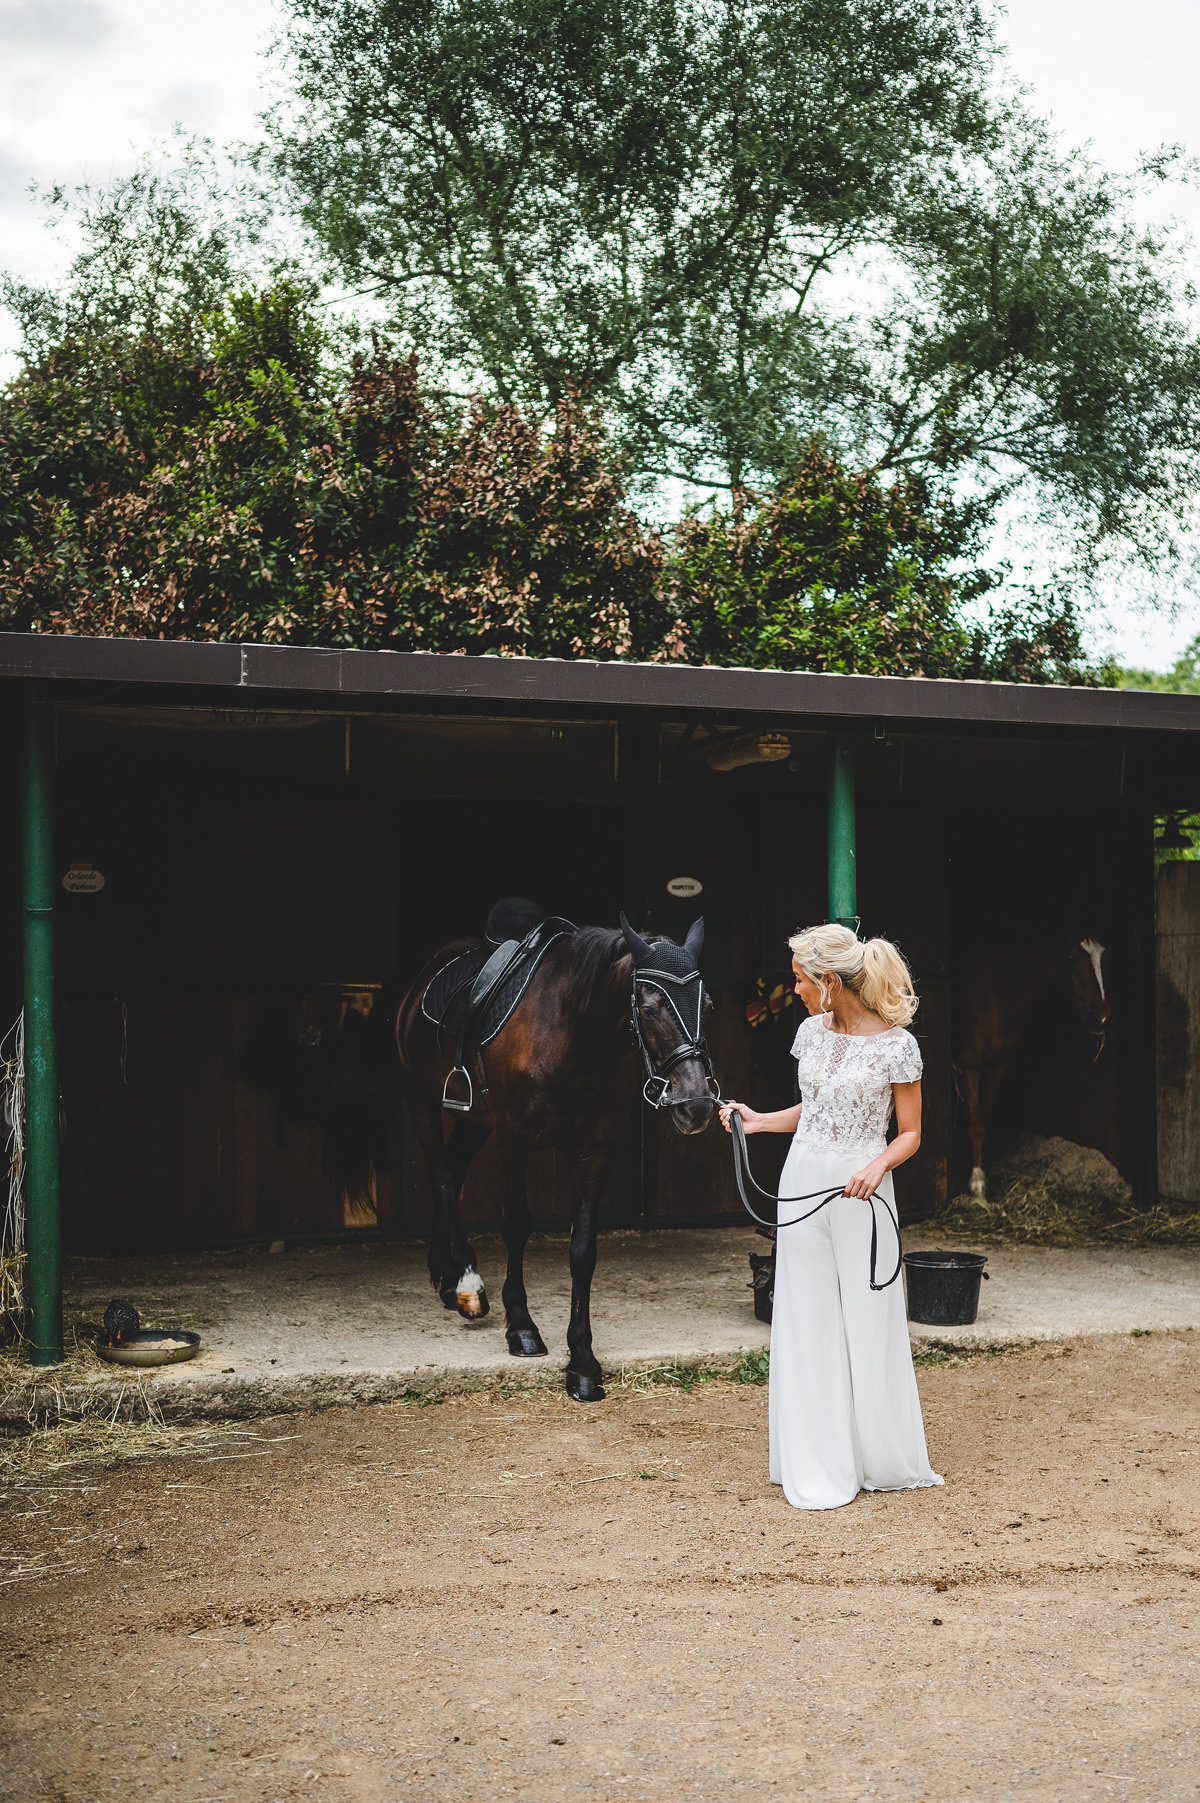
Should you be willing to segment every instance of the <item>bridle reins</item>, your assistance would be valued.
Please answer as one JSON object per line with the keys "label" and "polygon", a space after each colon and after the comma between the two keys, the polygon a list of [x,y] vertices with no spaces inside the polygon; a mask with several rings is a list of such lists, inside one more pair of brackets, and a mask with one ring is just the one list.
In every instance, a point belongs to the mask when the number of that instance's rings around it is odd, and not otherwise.
{"label": "bridle reins", "polygon": [[[819,1190],[794,1196],[775,1196],[758,1185],[750,1171],[745,1132],[741,1114],[734,1109],[729,1116],[733,1143],[735,1176],[741,1201],[747,1212],[760,1226],[779,1229],[803,1223],[845,1194],[844,1185],[824,1192]],[[870,1254],[870,1287],[872,1291],[882,1291],[895,1283],[900,1274],[903,1258],[898,1218],[885,1196],[876,1189],[868,1198],[872,1219]],[[895,1234],[897,1249],[897,1262],[892,1275],[882,1282],[878,1282],[878,1227],[877,1202],[882,1205]],[[814,1207],[788,1221],[768,1220],[756,1213],[747,1193],[747,1185],[762,1199],[771,1203],[789,1205],[818,1199]]]}
{"label": "bridle reins", "polygon": [[[698,1100],[697,1096],[674,1098],[669,1095],[671,1074],[683,1063],[694,1060],[701,1064],[712,1101],[719,1104],[722,1096],[702,1027],[705,992],[699,970],[690,962],[694,954],[667,941],[639,947],[643,955],[658,954],[659,964],[632,962],[630,1006],[631,1032],[645,1071],[642,1094],[650,1108],[685,1107]],[[744,1127],[739,1111],[730,1114],[737,1188],[745,1210],[759,1226],[775,1229],[801,1224],[845,1194],[844,1186],[792,1196],[774,1196],[757,1184],[750,1170]],[[898,1218],[886,1197],[876,1190],[866,1199],[871,1209],[870,1290],[884,1291],[897,1281],[903,1264]],[[661,1058],[655,1058],[646,1042],[640,1017],[639,986],[654,989],[667,1005],[678,1026],[682,1039]],[[879,1230],[877,1205],[881,1203],[897,1240],[897,1262],[892,1274],[881,1283],[878,1278],[878,1252]],[[756,1213],[748,1191],[777,1206],[812,1201],[816,1205],[788,1221],[770,1220]],[[672,953],[685,968],[673,972],[661,967],[662,962],[673,961]]]}
{"label": "bridle reins", "polygon": [[[653,1108],[688,1106],[698,1100],[696,1096],[673,1098],[669,1095],[670,1076],[679,1065],[691,1060],[701,1062],[712,1101],[719,1104],[721,1095],[709,1048],[702,1031],[702,1020],[705,995],[700,973],[696,969],[675,973],[649,966],[638,966],[635,961],[631,984],[631,1018],[633,1039],[641,1057],[645,1074],[642,1090],[644,1100]],[[641,1024],[638,992],[639,986],[653,988],[661,995],[675,1017],[683,1037],[663,1058],[655,1059],[646,1042]],[[694,987],[695,1005],[695,1025],[691,1028],[679,1003],[689,1004],[691,998],[679,992]]]}

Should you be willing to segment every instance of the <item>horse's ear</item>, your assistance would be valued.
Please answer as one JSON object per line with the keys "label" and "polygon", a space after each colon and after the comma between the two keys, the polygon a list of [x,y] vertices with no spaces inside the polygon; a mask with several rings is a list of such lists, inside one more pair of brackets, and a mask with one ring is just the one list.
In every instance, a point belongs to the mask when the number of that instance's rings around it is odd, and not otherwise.
{"label": "horse's ear", "polygon": [[690,927],[686,936],[684,948],[697,964],[704,945],[705,926],[704,917],[700,916]]}
{"label": "horse's ear", "polygon": [[619,915],[621,929],[626,943],[633,957],[635,965],[639,964],[649,958],[651,954],[651,948],[637,933],[630,925],[623,911]]}

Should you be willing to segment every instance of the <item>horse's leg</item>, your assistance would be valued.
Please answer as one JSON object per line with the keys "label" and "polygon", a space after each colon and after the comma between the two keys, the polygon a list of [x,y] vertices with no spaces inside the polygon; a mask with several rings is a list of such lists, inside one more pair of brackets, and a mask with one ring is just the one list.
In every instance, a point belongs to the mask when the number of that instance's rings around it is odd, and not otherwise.
{"label": "horse's leg", "polygon": [[489,1304],[484,1283],[477,1269],[475,1255],[462,1226],[460,1212],[461,1197],[469,1165],[489,1136],[490,1128],[482,1126],[463,1115],[457,1115],[445,1147],[445,1154],[452,1185],[449,1204],[452,1268],[457,1267],[459,1275],[441,1292],[445,1306],[452,1306],[446,1289],[452,1289],[455,1305],[460,1315],[469,1320],[481,1319],[489,1313]]}
{"label": "horse's leg", "polygon": [[572,1293],[568,1340],[570,1359],[566,1377],[567,1393],[576,1401],[596,1401],[604,1399],[603,1372],[593,1353],[590,1314],[590,1290],[595,1267],[598,1204],[612,1159],[612,1141],[597,1141],[580,1149],[575,1160],[573,1226],[570,1250]]}
{"label": "horse's leg", "polygon": [[529,1312],[523,1270],[523,1259],[531,1225],[526,1182],[527,1149],[519,1139],[504,1138],[500,1148],[501,1175],[503,1195],[503,1234],[508,1256],[506,1275],[502,1293],[506,1318],[506,1339],[510,1354],[519,1357],[538,1357],[547,1355],[547,1348]]}
{"label": "horse's leg", "polygon": [[986,1122],[981,1087],[981,1067],[977,1062],[963,1064],[962,1079],[972,1157],[972,1168],[969,1191],[974,1198],[985,1199],[986,1183],[983,1161],[986,1133]]}
{"label": "horse's leg", "polygon": [[442,1142],[441,1110],[434,1103],[428,1108],[412,1107],[414,1133],[427,1156],[434,1192],[434,1216],[429,1248],[429,1274],[447,1309],[456,1308],[466,1320],[482,1319],[490,1311],[486,1291],[477,1270],[474,1252],[463,1230],[460,1214],[461,1191],[470,1162],[488,1138],[488,1129],[461,1115],[456,1116],[448,1141]]}

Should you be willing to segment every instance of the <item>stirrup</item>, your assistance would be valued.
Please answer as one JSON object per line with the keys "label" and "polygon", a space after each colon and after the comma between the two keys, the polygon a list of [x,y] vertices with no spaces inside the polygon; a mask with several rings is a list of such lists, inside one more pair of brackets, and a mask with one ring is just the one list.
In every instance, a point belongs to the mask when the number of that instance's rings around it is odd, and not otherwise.
{"label": "stirrup", "polygon": [[[445,1110],[467,1113],[473,1108],[474,1095],[472,1081],[468,1070],[460,1064],[449,1071],[443,1089],[442,1106]],[[456,1078],[462,1078],[466,1085],[466,1100],[458,1099],[451,1096],[451,1087]]]}

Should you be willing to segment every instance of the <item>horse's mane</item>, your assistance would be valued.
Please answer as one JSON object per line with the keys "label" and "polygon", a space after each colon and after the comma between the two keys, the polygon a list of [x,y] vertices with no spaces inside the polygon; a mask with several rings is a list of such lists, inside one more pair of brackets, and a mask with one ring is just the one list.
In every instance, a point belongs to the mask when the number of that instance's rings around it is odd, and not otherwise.
{"label": "horse's mane", "polygon": [[[572,980],[572,1005],[579,1011],[586,1009],[594,999],[599,988],[616,963],[629,952],[622,932],[598,927],[580,927],[570,941],[575,954],[575,969]],[[644,936],[649,945],[661,942],[675,944],[666,934],[651,933]]]}
{"label": "horse's mane", "polygon": [[571,998],[573,1009],[581,1013],[590,1006],[604,980],[627,951],[623,935],[617,930],[586,926],[577,929],[570,942],[574,954],[575,966],[571,981]]}

